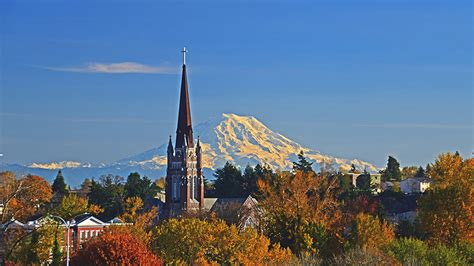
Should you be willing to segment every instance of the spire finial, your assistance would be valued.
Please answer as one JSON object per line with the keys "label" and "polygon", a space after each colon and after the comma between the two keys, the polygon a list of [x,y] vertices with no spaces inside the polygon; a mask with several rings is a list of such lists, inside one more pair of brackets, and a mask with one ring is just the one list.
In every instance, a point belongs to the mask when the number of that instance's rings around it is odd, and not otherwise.
{"label": "spire finial", "polygon": [[185,46],[181,52],[183,53],[183,65],[187,64],[186,63],[186,54],[188,51],[186,48]]}

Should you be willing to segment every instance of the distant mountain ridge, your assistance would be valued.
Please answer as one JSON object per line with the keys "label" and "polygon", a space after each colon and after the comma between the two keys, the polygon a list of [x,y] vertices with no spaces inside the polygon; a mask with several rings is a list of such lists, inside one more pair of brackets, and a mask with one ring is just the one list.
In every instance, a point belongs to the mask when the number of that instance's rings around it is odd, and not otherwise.
{"label": "distant mountain ridge", "polygon": [[[348,170],[353,163],[359,170],[376,171],[376,167],[370,163],[356,159],[351,160],[339,158],[324,154],[301,145],[282,135],[271,130],[253,116],[242,116],[234,114],[222,114],[219,118],[197,125],[194,129],[195,136],[200,136],[203,155],[203,165],[205,169],[206,177],[212,179],[212,171],[223,166],[227,160],[244,168],[247,164],[254,165],[258,163],[269,166],[274,169],[291,169],[293,161],[297,160],[297,155],[300,151],[304,152],[306,157],[315,162],[315,168],[322,164],[331,165],[342,170]],[[35,173],[41,172],[49,181],[53,178],[58,169],[62,169],[65,176],[71,175],[70,184],[76,184],[84,178],[98,177],[105,174],[114,174],[126,177],[131,172],[135,171],[153,178],[157,178],[165,175],[166,167],[166,140],[164,144],[160,146],[110,164],[96,164],[68,161],[45,163],[35,163],[25,166],[15,165],[16,171]],[[0,170],[6,170],[14,165],[0,165]]]}

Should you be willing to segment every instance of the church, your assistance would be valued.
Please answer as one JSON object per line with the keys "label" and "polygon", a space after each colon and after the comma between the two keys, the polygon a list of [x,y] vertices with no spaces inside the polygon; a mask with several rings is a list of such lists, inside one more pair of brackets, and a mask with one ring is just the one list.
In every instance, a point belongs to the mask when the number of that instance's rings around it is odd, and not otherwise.
{"label": "church", "polygon": [[167,149],[167,166],[165,182],[165,189],[163,215],[168,218],[177,217],[188,211],[202,211],[215,213],[218,217],[225,216],[238,226],[242,230],[249,226],[254,227],[258,222],[258,212],[257,201],[251,196],[240,198],[204,198],[204,178],[202,170],[202,152],[199,137],[195,142],[193,134],[186,68],[186,51],[185,47],[182,52],[183,56],[182,74],[178,114],[178,119],[175,142],[173,146],[171,135],[170,137]]}
{"label": "church", "polygon": [[178,115],[178,119],[175,144],[174,147],[170,136],[167,152],[167,164],[165,198],[165,212],[168,217],[180,215],[183,211],[194,210],[200,210],[204,208],[204,178],[202,174],[202,165],[201,148],[199,139],[194,143],[189,96],[186,69],[186,51],[185,47],[182,52],[183,56],[182,74]]}

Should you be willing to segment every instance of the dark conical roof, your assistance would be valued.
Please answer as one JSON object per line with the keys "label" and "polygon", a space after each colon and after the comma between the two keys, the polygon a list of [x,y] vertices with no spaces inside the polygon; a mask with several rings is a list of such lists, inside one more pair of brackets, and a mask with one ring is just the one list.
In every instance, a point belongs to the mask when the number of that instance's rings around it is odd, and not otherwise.
{"label": "dark conical roof", "polygon": [[179,108],[178,120],[176,140],[176,147],[182,147],[184,143],[187,147],[193,147],[193,143],[192,126],[189,99],[188,87],[186,71],[186,66],[187,65],[183,64],[182,77]]}

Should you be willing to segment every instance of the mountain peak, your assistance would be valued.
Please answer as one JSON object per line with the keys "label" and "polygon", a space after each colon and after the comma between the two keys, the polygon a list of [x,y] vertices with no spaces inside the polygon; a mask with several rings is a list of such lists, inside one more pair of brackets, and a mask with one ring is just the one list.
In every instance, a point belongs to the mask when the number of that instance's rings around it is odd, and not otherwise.
{"label": "mountain peak", "polygon": [[[243,168],[248,164],[253,165],[260,164],[269,166],[274,169],[289,170],[293,166],[292,162],[297,160],[297,154],[303,151],[306,157],[313,161],[316,170],[321,165],[331,165],[344,171],[349,170],[353,163],[360,170],[376,171],[377,169],[374,165],[357,159],[349,160],[326,155],[304,146],[278,133],[273,131],[253,116],[238,115],[231,113],[223,113],[218,119],[210,120],[195,127],[194,131],[201,141],[203,164],[208,178],[212,178],[212,171],[223,166],[228,161],[238,165]],[[81,176],[87,174],[77,174],[82,178],[112,173],[126,176],[131,172],[137,171],[151,177],[156,178],[163,175],[166,168],[166,149],[167,143],[166,138],[161,146],[107,165],[94,165],[76,162],[65,161],[57,163],[34,163],[28,166],[31,173],[33,169],[48,171],[64,168],[77,173],[87,170],[88,176]]]}

